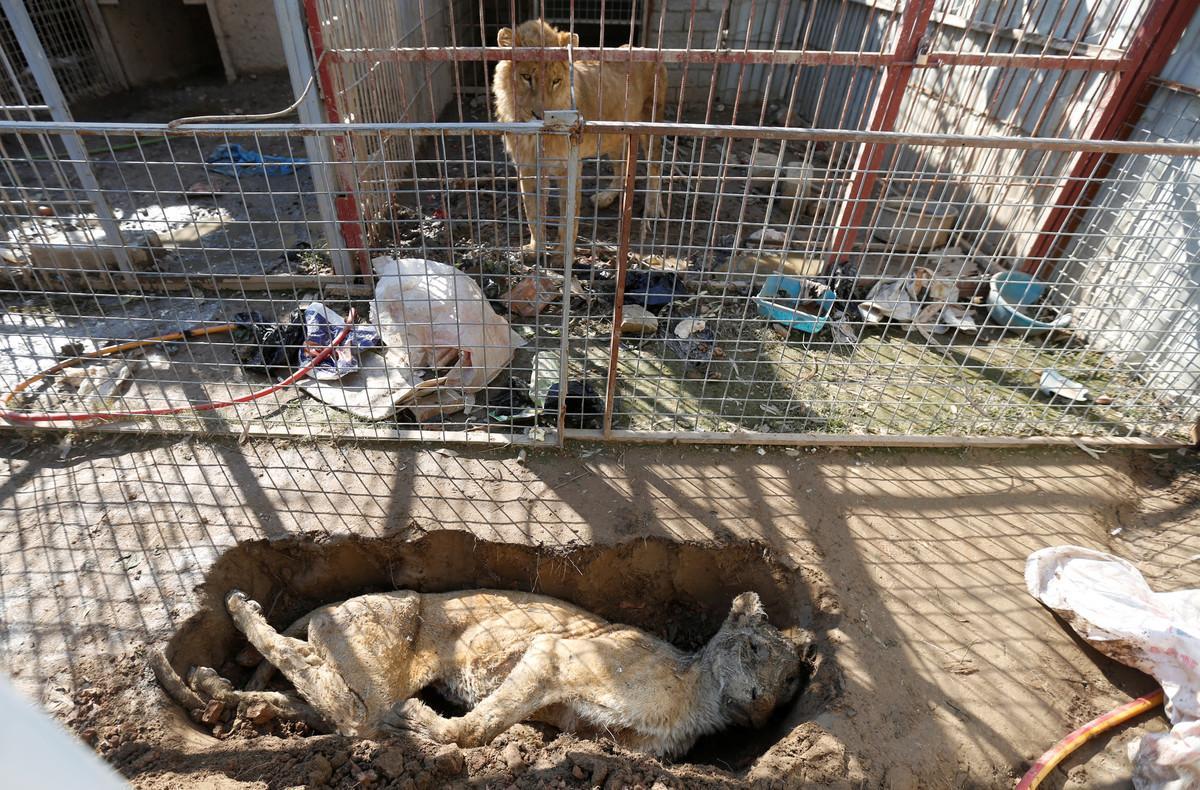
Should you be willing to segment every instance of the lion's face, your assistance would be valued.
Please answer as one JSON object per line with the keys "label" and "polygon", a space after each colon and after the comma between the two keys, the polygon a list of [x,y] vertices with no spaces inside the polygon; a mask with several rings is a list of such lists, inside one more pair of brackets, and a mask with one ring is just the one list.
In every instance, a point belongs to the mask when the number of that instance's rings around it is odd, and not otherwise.
{"label": "lion's face", "polygon": [[[569,66],[566,61],[514,61],[501,71],[505,77],[509,106],[526,117],[516,117],[516,121],[541,120],[547,110],[569,109],[572,105],[570,93]],[[523,23],[514,30],[505,27],[498,32],[497,42],[500,47],[531,47],[562,48],[573,42],[577,44],[578,38],[569,33],[561,33],[539,19]]]}
{"label": "lion's face", "polygon": [[714,640],[714,665],[721,691],[721,705],[733,722],[744,726],[761,727],[767,722],[774,709],[794,697],[800,686],[800,657],[795,646],[780,631],[769,624],[758,597],[755,593],[744,593],[735,598],[729,615]]}

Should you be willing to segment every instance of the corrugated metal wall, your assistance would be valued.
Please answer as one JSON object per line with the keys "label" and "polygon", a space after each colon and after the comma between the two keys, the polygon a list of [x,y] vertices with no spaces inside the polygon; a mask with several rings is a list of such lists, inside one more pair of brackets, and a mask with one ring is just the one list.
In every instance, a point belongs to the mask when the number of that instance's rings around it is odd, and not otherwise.
{"label": "corrugated metal wall", "polygon": [[[1141,368],[1150,387],[1191,393],[1188,406],[1200,409],[1200,160],[1180,157],[1118,157],[1090,211],[1084,217],[1062,275],[1073,285],[1073,298],[1080,306],[1077,323],[1097,347]],[[1164,70],[1161,82],[1131,136],[1131,140],[1189,142],[1200,140],[1200,18],[1196,16]]]}

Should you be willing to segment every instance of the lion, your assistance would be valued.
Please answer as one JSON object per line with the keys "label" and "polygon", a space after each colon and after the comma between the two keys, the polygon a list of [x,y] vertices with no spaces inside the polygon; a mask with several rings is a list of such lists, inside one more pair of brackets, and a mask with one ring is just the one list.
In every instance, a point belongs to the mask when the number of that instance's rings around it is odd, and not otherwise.
{"label": "lion", "polygon": [[[573,73],[575,104],[572,100],[571,67],[566,61],[501,61],[496,67],[493,82],[497,120],[507,123],[543,120],[547,111],[577,108],[584,120],[661,121],[666,93],[666,69],[662,63],[577,61]],[[505,147],[517,166],[521,197],[533,240],[523,248],[541,253],[546,247],[546,197],[551,177],[558,177],[560,209],[559,244],[577,235],[578,216],[566,216],[566,164],[569,142],[565,135],[539,135],[508,133],[504,135]],[[609,156],[615,172],[609,186],[592,197],[595,205],[603,210],[622,194],[626,175],[625,135],[585,134],[580,144],[584,156]],[[500,47],[564,48],[578,45],[578,35],[559,31],[540,18],[498,31],[497,42]],[[648,152],[648,186],[646,210],[650,216],[663,216],[661,188],[661,158],[648,134],[634,139]],[[576,207],[581,194],[576,180]]]}
{"label": "lion", "polygon": [[[753,591],[737,595],[720,629],[697,653],[687,653],[635,627],[609,622],[572,604],[539,594],[485,589],[432,594],[405,590],[361,596],[315,609],[281,634],[265,621],[259,605],[235,588],[224,599],[231,618],[265,660],[242,692],[209,667],[192,668],[188,688],[174,689],[155,668],[168,691],[185,704],[194,704],[201,692],[228,704],[267,703],[281,716],[302,720],[319,730],[373,739],[404,731],[464,747],[483,746],[519,721],[534,720],[584,734],[608,733],[626,747],[666,758],[686,752],[701,736],[735,725],[759,727],[799,690],[801,659],[796,645],[768,622],[759,598]],[[468,710],[463,716],[444,718],[415,696],[429,685]],[[275,667],[293,683],[298,694],[263,690]]]}

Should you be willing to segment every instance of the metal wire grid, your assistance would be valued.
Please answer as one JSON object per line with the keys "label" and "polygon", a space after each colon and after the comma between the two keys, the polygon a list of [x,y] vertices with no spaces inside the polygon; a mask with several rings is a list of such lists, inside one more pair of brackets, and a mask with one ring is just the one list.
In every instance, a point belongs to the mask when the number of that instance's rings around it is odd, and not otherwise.
{"label": "metal wire grid", "polygon": [[[69,101],[89,96],[102,96],[125,87],[120,69],[108,48],[107,33],[97,9],[87,0],[32,0],[24,3],[62,91]],[[0,9],[0,49],[12,56],[14,71],[24,93],[35,98],[39,96],[32,72],[22,55],[12,27]]]}
{"label": "metal wire grid", "polygon": [[[1176,244],[1160,250],[1163,232],[1134,221],[1167,191],[1190,196],[1197,187],[1185,172],[1156,165],[1157,152],[1193,164],[1196,150],[1169,146],[1133,148],[1109,177],[1104,224],[1092,219],[1061,237],[1056,254],[1035,261],[1057,297],[1071,300],[1089,319],[1076,335],[929,333],[930,326],[867,326],[856,306],[881,277],[902,276],[918,264],[953,278],[964,307],[997,268],[1015,268],[1042,230],[1036,219],[1045,196],[1102,174],[1065,175],[1066,164],[1087,145],[1040,145],[1030,134],[1081,133],[1079,117],[1095,104],[1142,7],[1110,10],[1103,21],[1066,19],[1049,5],[1030,10],[1020,23],[1001,9],[984,21],[953,16],[956,9],[930,8],[930,19],[946,43],[924,44],[928,56],[952,63],[959,79],[935,79],[905,101],[905,135],[874,137],[780,128],[813,117],[847,128],[867,125],[871,103],[888,87],[879,68],[904,35],[897,9],[840,2],[795,22],[795,8],[753,3],[746,9],[692,7],[680,26],[660,8],[655,51],[621,51],[620,57],[659,57],[672,63],[673,121],[663,153],[668,218],[636,221],[643,181],[620,207],[601,212],[587,199],[577,207],[583,235],[569,266],[519,256],[526,239],[514,171],[500,147],[489,101],[470,101],[462,74],[496,53],[462,48],[461,8],[445,11],[452,50],[441,50],[421,8],[403,31],[368,4],[322,29],[315,79],[326,79],[325,67],[355,66],[354,81],[324,96],[336,121],[357,120],[358,106],[386,116],[413,76],[381,78],[391,66],[427,74],[450,61],[449,118],[471,124],[427,123],[404,129],[351,125],[325,131],[333,156],[282,180],[237,178],[214,192],[216,207],[184,192],[217,141],[240,141],[253,150],[299,156],[298,126],[213,129],[172,134],[157,150],[147,138],[161,129],[108,128],[97,155],[110,197],[121,210],[180,205],[196,241],[184,239],[166,222],[169,249],[141,256],[146,273],[117,277],[93,255],[79,262],[80,279],[24,261],[10,294],[36,303],[48,288],[65,289],[65,318],[81,323],[110,311],[106,288],[146,296],[144,308],[126,312],[139,330],[151,328],[154,294],[166,315],[210,322],[254,303],[275,314],[313,294],[344,302],[370,295],[370,285],[327,275],[325,254],[344,250],[359,259],[390,249],[454,263],[475,278],[501,314],[511,314],[504,294],[529,275],[566,285],[573,297],[516,324],[529,347],[516,353],[510,374],[477,398],[485,406],[431,427],[400,419],[366,425],[310,403],[271,398],[188,426],[327,434],[549,438],[512,423],[539,420],[528,393],[541,351],[557,351],[559,372],[604,403],[601,413],[541,415],[541,424],[576,434],[705,439],[751,430],[758,438],[824,435],[1031,435],[1155,436],[1177,434],[1194,408],[1195,351],[1186,342],[1149,354],[1144,347],[1194,318],[1195,264],[1170,252],[1195,246],[1196,224],[1183,205],[1167,205]],[[758,314],[757,291],[771,272],[818,279],[838,289],[839,340],[782,333]],[[651,338],[612,340],[628,272],[668,269],[687,294],[659,311]],[[377,219],[366,239],[322,237],[312,200],[324,197],[307,174],[327,163],[372,211],[350,219]],[[946,203],[964,206],[946,247],[917,253],[887,238],[881,194],[918,213]],[[52,177],[8,154],[9,192],[22,199],[9,227],[29,222]],[[210,375],[222,393],[231,387],[228,346],[186,372],[171,361],[169,383],[181,392]],[[1085,383],[1104,403],[1070,404],[1037,393],[1045,369]],[[705,13],[737,24],[743,53],[701,53]],[[691,359],[676,330],[685,319],[703,321],[714,337],[712,359]],[[921,127],[1017,137],[921,139]],[[1151,323],[1112,316],[1137,313],[1129,287],[1157,308]],[[589,161],[582,170],[586,193],[611,171]],[[645,133],[651,126],[584,121],[614,133]],[[831,273],[829,251],[849,243],[847,259]],[[440,92],[429,86],[421,99],[435,116]],[[388,33],[354,48],[361,27]],[[350,95],[374,97],[359,105],[338,105]],[[317,249],[300,255],[294,246],[309,238]],[[1141,253],[1134,268],[1126,253],[1136,241]],[[689,100],[697,83],[705,92],[702,105]],[[536,122],[522,133],[549,133]],[[614,57],[602,46],[586,56]]]}
{"label": "metal wire grid", "polygon": [[[922,265],[952,278],[964,309],[989,272],[1010,260],[946,247],[921,253],[873,240],[836,281],[820,273],[848,172],[855,133],[789,131],[793,140],[737,140],[716,135],[673,138],[663,162],[681,171],[668,193],[669,218],[639,219],[647,187],[639,176],[627,222],[624,207],[600,211],[584,198],[576,261],[566,270],[523,258],[518,249],[527,236],[515,182],[479,155],[495,127],[481,123],[468,132],[432,128],[326,127],[320,133],[360,135],[377,151],[398,133],[417,151],[417,136],[436,139],[437,157],[389,163],[418,173],[418,179],[387,189],[393,254],[455,263],[523,339],[506,371],[474,398],[479,407],[421,423],[406,411],[382,421],[360,421],[290,389],[222,412],[158,418],[141,426],[174,430],[303,435],[550,442],[565,434],[692,438],[901,435],[1155,437],[1177,434],[1195,408],[1195,349],[1160,347],[1152,357],[1129,354],[1152,331],[1138,324],[1088,323],[1131,307],[1131,288],[1141,304],[1154,305],[1154,322],[1194,321],[1196,260],[1156,250],[1141,218],[1161,193],[1187,188],[1170,219],[1186,249],[1200,234],[1188,205],[1199,188],[1152,163],[1168,155],[1194,165],[1197,146],[1142,144],[1109,179],[1114,196],[1136,191],[1150,198],[1106,201],[1106,223],[1087,222],[1074,233],[1071,252],[1052,262],[1056,285],[1085,308],[1076,335],[984,331],[929,334],[934,322],[868,324],[854,310],[876,280]],[[212,128],[167,135],[162,128],[96,130],[86,137],[106,198],[122,213],[127,238],[151,230],[159,237],[139,260],[142,271],[127,276],[105,262],[111,244],[93,239],[39,258],[37,233],[15,244],[32,257],[5,267],[6,386],[47,366],[73,341],[90,348],[176,329],[217,326],[252,308],[273,319],[317,298],[344,315],[352,305],[368,313],[372,284],[328,273],[326,251],[301,245],[321,229],[309,166],[285,176],[235,176],[206,195],[187,194],[216,144],[233,143],[282,156],[302,156],[301,131]],[[269,382],[240,371],[229,336],[212,336],[149,351],[116,401],[123,408],[158,408],[243,395]],[[758,308],[765,276],[782,271],[837,286],[842,337],[781,332]],[[48,162],[30,162],[7,140],[49,129],[3,129],[1,198],[10,209],[6,230],[46,224],[36,196],[70,194]],[[644,335],[627,332],[611,343],[617,303],[633,304],[631,272],[664,272],[679,283],[677,298],[656,309],[656,329]],[[828,163],[801,197],[783,196],[770,177],[752,176],[744,161],[761,152]],[[548,364],[566,368],[567,414],[541,413],[529,391]],[[1050,368],[1090,388],[1093,401],[1073,404],[1038,393],[1041,372]],[[942,145],[910,136],[888,144],[880,181],[909,181],[922,175],[893,166],[903,148],[922,153]],[[547,307],[530,315],[514,314],[513,287],[530,276],[546,278]],[[80,407],[69,382],[59,379],[26,404],[35,409]],[[676,331],[685,320],[704,321],[715,353],[696,352]],[[961,173],[967,187],[998,180],[989,173]],[[774,227],[785,237],[778,247],[756,233]],[[858,228],[864,236],[885,235],[873,219]],[[585,196],[597,189],[596,171],[584,176]],[[1128,342],[1089,343],[1093,331]],[[563,208],[551,200],[547,223],[556,224]],[[997,184],[1008,188],[1026,177],[1014,172]],[[1003,149],[1004,141],[978,139],[980,147]],[[1142,257],[1131,261],[1127,246],[1136,244]],[[561,301],[564,277],[573,296]]]}

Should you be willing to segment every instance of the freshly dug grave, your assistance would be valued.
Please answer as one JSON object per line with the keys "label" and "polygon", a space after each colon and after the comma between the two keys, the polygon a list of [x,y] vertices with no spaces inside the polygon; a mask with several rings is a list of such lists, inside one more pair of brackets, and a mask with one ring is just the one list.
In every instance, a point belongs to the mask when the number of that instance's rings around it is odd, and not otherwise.
{"label": "freshly dug grave", "polygon": [[[157,749],[153,732],[130,731],[117,706],[86,705],[74,725],[138,785],[149,787],[232,779],[263,782],[270,787],[310,786],[433,787],[462,785],[536,787],[576,786],[629,787],[757,786],[778,787],[862,781],[862,764],[810,719],[838,693],[838,675],[820,637],[839,617],[836,600],[816,573],[803,568],[786,568],[759,544],[700,545],[649,539],[609,546],[551,549],[480,541],[465,532],[442,531],[416,539],[294,539],[245,543],[226,552],[207,574],[201,610],[182,625],[163,652],[181,676],[192,666],[214,666],[237,686],[246,681],[258,658],[224,611],[223,595],[236,586],[263,604],[265,616],[280,629],[317,605],[365,593],[404,588],[432,592],[483,587],[534,591],[570,601],[613,621],[636,625],[688,651],[700,647],[719,628],[734,595],[751,589],[760,595],[771,622],[810,647],[807,654],[808,679],[802,691],[761,730],[733,729],[703,739],[678,762],[669,763],[625,750],[608,741],[585,739],[539,725],[518,724],[486,747],[462,750],[407,737],[380,743],[306,732],[302,726],[273,720],[255,710],[197,710],[185,712],[159,692],[168,723]],[[123,673],[146,675],[144,669],[131,665],[105,672],[112,683]]]}

